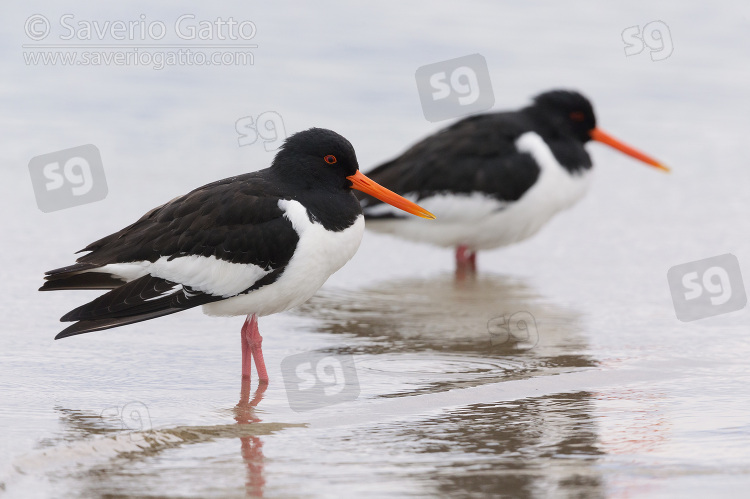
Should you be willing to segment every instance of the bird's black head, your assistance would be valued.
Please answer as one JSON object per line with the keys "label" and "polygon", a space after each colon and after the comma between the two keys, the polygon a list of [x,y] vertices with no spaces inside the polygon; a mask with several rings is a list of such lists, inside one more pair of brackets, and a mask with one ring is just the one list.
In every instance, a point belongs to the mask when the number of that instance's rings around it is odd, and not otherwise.
{"label": "bird's black head", "polygon": [[324,186],[348,188],[352,185],[347,177],[353,175],[358,171],[359,167],[354,149],[351,143],[342,136],[330,130],[321,128],[312,128],[291,135],[284,143],[273,161],[272,168],[286,177],[294,177],[296,183],[303,183],[310,187],[320,187]]}
{"label": "bird's black head", "polygon": [[[424,218],[435,219],[433,215],[416,204],[381,186],[360,172],[358,163],[354,149],[350,142],[340,135],[330,130],[319,128],[312,128],[292,135],[285,141],[269,169],[285,183],[296,188],[296,196],[307,195],[314,191],[349,190],[349,199],[356,208],[354,214],[360,214],[362,209],[350,189],[355,189],[361,191],[407,212]],[[315,195],[318,201],[332,198],[328,196]],[[338,208],[334,205],[329,203],[328,208]],[[307,207],[309,211],[312,206],[308,203]]]}
{"label": "bird's black head", "polygon": [[554,90],[540,94],[534,98],[534,103],[530,108],[544,123],[549,131],[553,130],[560,134],[571,135],[583,143],[591,140],[590,132],[596,127],[596,118],[590,101],[578,92],[563,90]]}

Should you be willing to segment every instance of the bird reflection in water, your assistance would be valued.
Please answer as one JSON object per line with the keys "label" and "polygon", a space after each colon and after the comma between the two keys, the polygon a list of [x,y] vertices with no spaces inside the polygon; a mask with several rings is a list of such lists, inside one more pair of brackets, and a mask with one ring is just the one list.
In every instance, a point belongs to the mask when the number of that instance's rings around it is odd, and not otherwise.
{"label": "bird reflection in water", "polygon": [[[596,360],[584,352],[589,349],[578,312],[551,302],[517,277],[485,274],[457,282],[450,273],[433,277],[391,280],[358,290],[322,289],[308,302],[299,308],[296,313],[313,319],[319,332],[348,338],[343,345],[333,346],[326,351],[333,355],[355,355],[361,383],[370,390],[407,396],[568,371],[574,369],[596,366]],[[535,335],[532,342],[517,336],[510,328],[523,322],[527,325],[526,333]],[[503,324],[509,327],[506,336],[501,335]]]}
{"label": "bird reflection in water", "polygon": [[[575,310],[552,303],[519,278],[514,276],[486,274],[456,281],[450,273],[428,278],[416,278],[386,281],[360,290],[322,289],[311,300],[299,307],[295,313],[316,319],[320,332],[351,335],[368,338],[368,342],[357,342],[356,353],[385,354],[397,352],[413,352],[430,351],[472,353],[495,357],[499,355],[514,355],[522,352],[512,342],[502,343],[493,339],[493,329],[504,315],[510,318],[516,313],[524,312],[532,316],[538,329],[538,341],[530,354],[538,356],[577,355],[586,345],[581,333],[581,315]],[[582,361],[581,368],[592,364],[588,361]]]}
{"label": "bird reflection in water", "polygon": [[[56,407],[64,430],[58,437],[46,439],[40,443],[47,460],[54,460],[59,451],[60,462],[71,468],[70,476],[80,480],[84,497],[142,497],[143,488],[133,489],[132,485],[137,478],[139,483],[160,486],[159,475],[153,473],[153,460],[166,451],[189,447],[197,444],[208,445],[221,440],[239,438],[242,462],[245,470],[244,496],[249,497],[263,497],[266,480],[264,472],[263,436],[271,435],[289,428],[306,426],[293,423],[263,423],[254,410],[261,400],[269,384],[260,384],[251,399],[249,378],[242,386],[240,402],[234,407],[234,423],[202,426],[178,426],[154,429],[147,427],[133,431],[136,424],[140,425],[142,420],[124,421],[123,416],[131,417],[125,409],[133,403],[118,409],[119,414],[109,410],[100,413]],[[192,486],[216,487],[214,483],[192,473],[184,479]],[[70,460],[70,445],[82,461]],[[220,472],[230,474],[236,463]],[[175,464],[175,470],[181,470],[181,464]]]}
{"label": "bird reflection in water", "polygon": [[[247,476],[245,487],[247,497],[263,497],[263,491],[265,486],[263,444],[258,435],[240,436],[242,458],[247,469]],[[261,401],[268,386],[268,382],[261,381],[251,401],[250,399],[251,383],[250,377],[243,377],[242,380],[240,400],[235,407],[235,421],[240,425],[247,425],[262,422],[255,412],[255,408]]]}

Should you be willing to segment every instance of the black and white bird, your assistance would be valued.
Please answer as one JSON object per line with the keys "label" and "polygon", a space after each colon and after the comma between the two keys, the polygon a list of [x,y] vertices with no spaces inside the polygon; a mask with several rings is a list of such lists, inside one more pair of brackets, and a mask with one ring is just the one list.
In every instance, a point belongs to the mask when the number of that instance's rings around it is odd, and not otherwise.
{"label": "black and white bird", "polygon": [[443,247],[455,247],[457,271],[461,273],[476,270],[476,252],[516,243],[532,236],[557,213],[570,207],[582,198],[589,185],[592,162],[584,146],[590,140],[602,142],[657,168],[668,171],[664,165],[626,145],[599,129],[590,101],[578,92],[557,90],[543,93],[534,98],[532,105],[517,111],[482,114],[465,118],[417,143],[400,156],[379,166],[368,173],[371,178],[408,199],[419,203],[438,217],[436,223],[418,224],[370,196],[359,195],[369,229]]}
{"label": "black and white bird", "polygon": [[242,331],[242,375],[249,380],[252,356],[261,381],[268,380],[262,353],[257,317],[285,311],[307,301],[329,277],[351,259],[359,247],[365,225],[361,207],[351,189],[357,189],[422,218],[435,218],[429,212],[374,183],[360,172],[354,149],[347,139],[330,130],[313,128],[288,137],[269,168],[225,179],[203,186],[150,211],[133,224],[87,246],[76,264],[47,272],[42,291],[83,289],[110,290],[100,297],[67,313],[60,321],[76,322],[58,334],[55,339],[131,324],[182,311],[201,305],[205,314],[220,316],[247,315]]}

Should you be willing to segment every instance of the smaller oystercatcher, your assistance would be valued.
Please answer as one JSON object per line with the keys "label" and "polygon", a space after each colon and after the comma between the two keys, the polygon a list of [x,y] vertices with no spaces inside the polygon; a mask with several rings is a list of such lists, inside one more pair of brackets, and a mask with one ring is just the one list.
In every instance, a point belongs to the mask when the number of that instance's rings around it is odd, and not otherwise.
{"label": "smaller oystercatcher", "polygon": [[584,145],[591,140],[599,141],[661,170],[669,171],[664,165],[614,138],[596,127],[596,120],[591,102],[578,92],[557,90],[539,94],[531,105],[518,111],[483,114],[465,118],[417,143],[400,156],[367,172],[375,181],[434,212],[439,220],[430,224],[416,224],[370,196],[360,195],[368,229],[393,234],[407,239],[456,249],[457,274],[476,271],[476,251],[508,245],[529,238],[557,213],[575,204],[588,188],[592,163]]}
{"label": "smaller oystercatcher", "polygon": [[354,149],[347,139],[330,130],[314,128],[289,136],[268,169],[224,179],[204,186],[150,211],[133,224],[87,246],[76,264],[47,272],[42,291],[83,289],[110,290],[100,297],[67,313],[60,321],[76,322],[58,334],[55,339],[127,325],[182,311],[201,305],[205,314],[222,316],[247,315],[242,332],[242,377],[249,380],[252,358],[261,381],[268,380],[261,347],[257,318],[287,310],[306,302],[330,276],[344,265],[357,252],[364,230],[362,210],[351,189],[357,189],[420,217],[431,219],[436,218],[424,209],[373,182],[360,172]]}

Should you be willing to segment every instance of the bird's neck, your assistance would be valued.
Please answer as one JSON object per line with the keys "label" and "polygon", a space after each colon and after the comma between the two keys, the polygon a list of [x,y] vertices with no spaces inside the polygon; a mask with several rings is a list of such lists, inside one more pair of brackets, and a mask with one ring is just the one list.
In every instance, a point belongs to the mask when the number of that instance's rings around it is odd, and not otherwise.
{"label": "bird's neck", "polygon": [[530,131],[538,134],[545,142],[550,149],[558,163],[571,174],[580,174],[584,173],[592,168],[591,159],[584,147],[584,143],[577,139],[573,133],[568,134],[563,131],[542,112],[533,106],[523,110],[529,118],[531,125]]}

